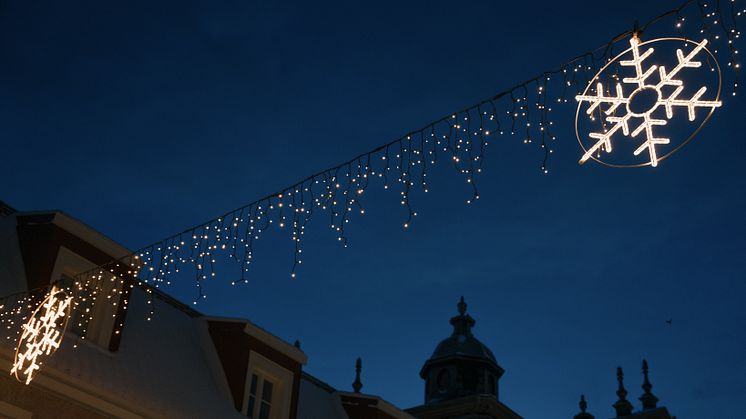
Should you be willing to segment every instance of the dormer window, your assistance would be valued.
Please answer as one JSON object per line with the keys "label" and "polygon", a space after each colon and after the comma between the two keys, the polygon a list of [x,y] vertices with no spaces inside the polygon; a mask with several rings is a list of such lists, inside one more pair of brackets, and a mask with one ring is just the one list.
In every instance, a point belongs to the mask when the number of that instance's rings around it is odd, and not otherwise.
{"label": "dormer window", "polygon": [[216,318],[206,318],[209,333],[220,361],[225,379],[236,409],[245,417],[255,419],[286,419],[296,417],[302,366],[307,360],[305,354],[297,347],[281,340],[275,336],[245,320]]}
{"label": "dormer window", "polygon": [[251,419],[270,419],[272,410],[272,403],[273,389],[274,385],[270,379],[252,373],[247,410],[247,417]]}
{"label": "dormer window", "polygon": [[[64,281],[63,285],[71,285],[75,276],[129,255],[128,250],[74,219],[60,212],[51,212],[20,215],[16,216],[18,242],[25,270],[25,289],[31,290]],[[120,343],[126,305],[120,303],[126,300],[127,291],[123,290],[121,281],[85,281],[85,290],[75,289],[67,336],[72,337],[83,335],[84,341],[115,352]]]}
{"label": "dormer window", "polygon": [[250,419],[283,419],[289,416],[292,395],[293,373],[255,351],[250,351],[247,375],[245,397],[242,412]]}

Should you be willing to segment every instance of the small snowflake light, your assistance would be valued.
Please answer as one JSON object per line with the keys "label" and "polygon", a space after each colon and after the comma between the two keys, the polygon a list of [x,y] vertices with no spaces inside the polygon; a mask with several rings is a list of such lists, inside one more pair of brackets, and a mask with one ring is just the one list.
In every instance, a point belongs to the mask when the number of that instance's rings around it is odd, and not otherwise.
{"label": "small snowflake light", "polygon": [[[614,58],[596,74],[583,93],[575,97],[578,102],[575,121],[576,134],[584,153],[579,162],[583,165],[589,158],[611,166],[624,167],[657,166],[659,162],[680,148],[699,131],[715,110],[723,104],[720,100],[720,71],[714,56],[706,47],[707,39],[698,43],[679,38],[660,38],[642,43],[637,36],[632,36],[629,48]],[[709,100],[707,86],[699,86],[695,93],[688,92],[683,79],[686,69],[698,69],[702,71],[704,57],[718,77],[716,93]],[[688,52],[676,49],[676,61],[670,71],[663,65],[648,65],[655,52],[654,48],[646,46],[658,42],[676,42],[694,46]],[[634,147],[630,149],[632,155],[639,158],[632,163],[613,164],[603,160],[618,146],[631,141]],[[688,136],[673,139],[662,136],[661,131],[663,126],[679,123],[684,113],[688,116],[689,123],[693,125]],[[588,118],[589,129],[587,135],[581,135],[579,125],[581,109]],[[630,73],[630,77],[619,77],[626,70]],[[695,125],[699,116],[701,123]]]}
{"label": "small snowflake light", "polygon": [[63,337],[69,314],[70,305],[72,298],[68,296],[61,290],[53,286],[46,298],[37,308],[26,323],[22,327],[22,332],[15,355],[14,363],[10,372],[17,379],[27,385],[31,382],[43,363],[40,357],[44,356],[48,357],[58,349]]}

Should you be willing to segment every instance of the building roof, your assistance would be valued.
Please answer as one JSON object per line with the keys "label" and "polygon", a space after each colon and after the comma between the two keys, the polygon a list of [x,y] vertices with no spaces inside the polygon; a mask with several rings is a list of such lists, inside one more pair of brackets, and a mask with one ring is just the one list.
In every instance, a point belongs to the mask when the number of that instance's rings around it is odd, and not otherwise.
{"label": "building roof", "polygon": [[[143,284],[133,284],[128,300],[127,316],[116,349],[100,347],[94,342],[80,339],[71,333],[65,335],[58,351],[44,361],[44,366],[35,377],[32,386],[81,404],[105,416],[169,418],[243,418],[229,375],[243,376],[241,364],[221,355],[221,349],[232,342],[223,341],[225,333],[213,334],[215,325],[224,325],[232,337],[251,339],[296,364],[300,383],[297,414],[299,419],[351,419],[346,411],[363,411],[370,418],[412,418],[377,396],[341,392],[300,370],[308,358],[300,349],[245,319],[205,316],[157,289]],[[0,261],[5,269],[0,271],[0,296],[29,291],[32,276],[45,285],[58,276],[54,268],[28,275],[27,270],[41,264],[56,265],[60,254],[67,245],[73,253],[82,242],[97,249],[105,260],[131,254],[129,250],[77,220],[59,211],[15,212],[0,218]],[[19,247],[19,225],[60,233],[66,238],[50,241],[35,235],[35,240]],[[16,345],[4,339],[0,343],[0,368],[10,371]],[[39,251],[45,254],[43,264],[37,256]],[[148,318],[151,311],[156,315]]]}
{"label": "building roof", "polygon": [[636,412],[629,416],[624,417],[624,419],[672,419],[672,417],[668,411],[666,407],[658,407],[653,409]]}
{"label": "building roof", "polygon": [[[214,349],[206,331],[206,325],[203,319],[186,315],[180,310],[160,299],[153,299],[157,315],[149,322],[144,314],[149,310],[144,290],[135,288],[130,299],[130,311],[118,351],[113,353],[92,343],[80,341],[73,335],[67,333],[59,350],[45,362],[44,366],[31,385],[73,398],[110,415],[115,412],[121,417],[159,417],[166,418],[243,417],[234,408],[225,384],[213,370],[220,366],[215,362]],[[9,370],[15,347],[0,346],[0,360],[3,369]]]}
{"label": "building roof", "polygon": [[463,357],[469,357],[489,361],[496,364],[497,363],[494,355],[490,349],[475,337],[472,335],[457,335],[448,337],[439,343],[433,353],[429,360],[434,361],[456,356]]}
{"label": "building roof", "polygon": [[[616,392],[618,399],[613,405],[616,413],[614,419],[675,419],[668,411],[666,407],[657,407],[659,400],[652,392],[653,386],[649,378],[649,370],[647,361],[643,359],[642,363],[643,381],[642,387],[643,393],[639,399],[642,403],[642,410],[636,411],[633,405],[627,398],[628,392],[624,385],[624,373],[622,367],[617,367],[617,374],[618,388]],[[579,406],[581,411],[573,417],[576,419],[592,419],[595,417],[587,412],[588,404],[585,399],[584,395],[581,395]]]}
{"label": "building roof", "polygon": [[422,378],[426,378],[426,373],[430,366],[456,359],[467,359],[486,363],[501,373],[502,369],[498,364],[492,351],[472,334],[472,329],[476,322],[470,315],[466,314],[467,305],[462,296],[458,305],[459,315],[451,318],[450,323],[454,328],[451,336],[441,341],[436,347],[432,355],[425,363],[420,373]]}
{"label": "building roof", "polygon": [[301,379],[297,419],[350,419],[342,406],[340,398],[333,387],[304,372]]}
{"label": "building roof", "polygon": [[[199,418],[209,417],[236,418],[244,417],[235,408],[214,344],[208,332],[207,319],[198,312],[152,287],[133,287],[128,302],[128,314],[117,351],[113,352],[69,333],[65,335],[58,351],[43,362],[44,366],[31,384],[53,394],[64,395],[106,415],[122,417]],[[29,290],[16,226],[22,223],[35,226],[46,225],[65,230],[113,257],[129,254],[129,250],[75,219],[58,211],[16,213],[0,218],[0,261],[7,262],[7,269],[0,270],[0,290],[7,293]],[[305,360],[305,355],[299,350],[246,321],[235,319],[275,347],[285,346],[285,350],[296,358]],[[0,368],[9,372],[15,352],[15,344],[4,338],[0,343]],[[148,321],[151,304],[156,315]]]}

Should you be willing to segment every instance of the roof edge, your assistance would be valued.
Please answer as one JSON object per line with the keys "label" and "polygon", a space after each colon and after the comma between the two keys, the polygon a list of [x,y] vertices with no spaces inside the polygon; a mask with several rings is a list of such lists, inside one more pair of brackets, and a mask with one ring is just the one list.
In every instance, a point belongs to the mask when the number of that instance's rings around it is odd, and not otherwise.
{"label": "roof edge", "polygon": [[244,323],[244,333],[257,339],[262,341],[274,349],[301,364],[306,365],[308,361],[307,355],[303,351],[266,330],[258,326],[247,319],[209,316],[203,316],[206,321]]}
{"label": "roof edge", "polygon": [[46,210],[40,211],[16,212],[14,214],[18,220],[24,217],[29,217],[45,215],[51,215],[49,222],[87,241],[112,257],[112,259],[117,260],[132,254],[133,253],[130,249],[119,243],[80,220],[60,210]]}
{"label": "roof edge", "polygon": [[494,367],[498,370],[500,377],[505,371],[497,362],[487,358],[481,357],[477,357],[465,355],[450,355],[448,356],[442,357],[434,359],[430,359],[426,360],[423,366],[420,371],[421,378],[425,378],[424,376],[424,372],[427,368],[437,364],[443,363],[454,360],[461,360],[474,361],[484,363]]}

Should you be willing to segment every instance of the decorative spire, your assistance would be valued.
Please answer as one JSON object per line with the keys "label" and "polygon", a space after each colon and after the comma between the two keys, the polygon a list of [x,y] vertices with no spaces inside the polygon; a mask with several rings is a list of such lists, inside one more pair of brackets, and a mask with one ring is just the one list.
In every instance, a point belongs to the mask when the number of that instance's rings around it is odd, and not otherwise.
{"label": "decorative spire", "polygon": [[587,403],[585,399],[584,395],[581,395],[579,406],[581,410],[581,412],[574,416],[574,419],[594,419],[594,416],[589,413],[586,412],[587,407]]}
{"label": "decorative spire", "polygon": [[362,367],[362,363],[361,358],[358,357],[356,361],[355,367],[356,373],[355,381],[352,384],[353,389],[355,393],[360,393],[360,391],[363,386],[360,379],[360,375]]}
{"label": "decorative spire", "polygon": [[647,361],[643,359],[642,364],[642,370],[644,377],[644,381],[642,387],[645,393],[638,399],[642,401],[643,410],[655,409],[659,400],[656,396],[652,394],[651,390],[653,386],[652,385],[649,380],[648,373],[648,366]]}
{"label": "decorative spire", "polygon": [[475,325],[475,320],[470,316],[466,313],[467,305],[464,300],[462,295],[457,306],[458,308],[459,315],[454,317],[450,319],[450,324],[454,326],[453,335],[464,335],[471,336],[471,328]]}
{"label": "decorative spire", "polygon": [[626,399],[628,393],[623,384],[623,372],[621,367],[617,367],[617,379],[619,384],[618,389],[616,393],[619,398],[613,406],[615,408],[617,417],[622,417],[631,415],[633,408],[632,404]]}

